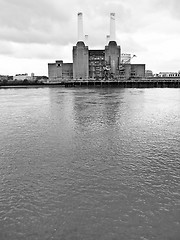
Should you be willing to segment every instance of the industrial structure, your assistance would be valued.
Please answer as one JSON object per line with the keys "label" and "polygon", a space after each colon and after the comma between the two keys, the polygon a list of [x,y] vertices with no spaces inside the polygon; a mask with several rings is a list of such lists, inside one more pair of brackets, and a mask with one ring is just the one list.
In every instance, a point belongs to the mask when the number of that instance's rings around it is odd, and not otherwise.
{"label": "industrial structure", "polygon": [[64,64],[62,60],[58,60],[54,63],[48,63],[48,76],[50,82],[61,82],[66,80],[73,79],[74,81],[79,80],[117,80],[122,79],[141,78],[145,77],[145,64],[131,64],[131,59],[136,56],[134,54],[131,58],[131,54],[121,54],[121,47],[116,43],[115,18],[115,13],[110,13],[110,35],[107,35],[107,44],[104,49],[90,50],[87,44],[87,40],[88,36],[86,34],[84,42],[83,25],[83,14],[78,12],[78,40],[75,46],[73,46],[73,63],[65,63]]}

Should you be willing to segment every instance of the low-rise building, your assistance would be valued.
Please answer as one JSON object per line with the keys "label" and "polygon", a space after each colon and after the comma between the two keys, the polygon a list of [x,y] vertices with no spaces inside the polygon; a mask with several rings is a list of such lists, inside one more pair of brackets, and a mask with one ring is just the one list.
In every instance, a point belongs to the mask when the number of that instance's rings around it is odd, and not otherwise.
{"label": "low-rise building", "polygon": [[17,75],[13,76],[13,80],[16,81],[22,81],[26,80],[29,81],[33,80],[33,75],[29,76],[27,75],[29,74],[26,73],[22,74],[15,74]]}
{"label": "low-rise building", "polygon": [[154,76],[152,70],[146,70],[145,73],[145,77],[148,78],[152,78]]}
{"label": "low-rise building", "polygon": [[62,60],[58,60],[54,63],[48,63],[48,71],[49,81],[52,82],[60,82],[64,81],[68,79],[72,79],[73,77],[73,64],[71,63],[63,63],[63,61]]}
{"label": "low-rise building", "polygon": [[180,77],[180,71],[176,72],[159,72],[158,77]]}

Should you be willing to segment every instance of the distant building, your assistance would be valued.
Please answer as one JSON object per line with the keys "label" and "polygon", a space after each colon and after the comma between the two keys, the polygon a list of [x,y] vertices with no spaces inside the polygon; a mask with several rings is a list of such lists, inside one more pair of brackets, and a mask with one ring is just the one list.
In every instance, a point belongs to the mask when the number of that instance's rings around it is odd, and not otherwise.
{"label": "distant building", "polygon": [[63,63],[63,61],[62,60],[58,60],[54,63],[48,63],[48,71],[49,81],[54,82],[59,82],[63,81],[67,79],[72,79],[73,77],[73,64],[71,63]]}
{"label": "distant building", "polygon": [[176,72],[159,72],[158,77],[180,77],[180,71]]}
{"label": "distant building", "polygon": [[145,77],[148,78],[152,78],[154,76],[152,70],[146,70],[145,73]]}
{"label": "distant building", "polygon": [[46,82],[48,81],[48,77],[46,76],[35,76],[34,72],[33,74],[32,72],[30,76],[26,73],[24,74],[17,74],[14,76],[13,76],[12,80],[14,81],[21,82],[26,81],[31,83],[36,82]]}
{"label": "distant building", "polygon": [[26,73],[24,74],[15,74],[17,75],[13,76],[13,80],[16,81],[21,81],[28,80],[32,80],[32,76],[28,76],[28,74]]}
{"label": "distant building", "polygon": [[62,60],[58,60],[54,63],[48,63],[48,73],[49,81],[54,82],[59,82],[64,81],[70,79],[79,80],[92,79],[96,80],[101,79],[108,79],[115,80],[121,78],[126,78],[124,79],[133,78],[141,78],[145,77],[145,64],[131,64],[131,59],[132,59],[130,54],[121,54],[121,47],[116,43],[115,36],[115,13],[110,13],[110,35],[107,35],[107,44],[104,49],[90,50],[87,44],[87,34],[84,42],[83,27],[83,17],[82,13],[78,13],[78,40],[75,46],[73,46],[73,63],[65,63],[64,64]]}

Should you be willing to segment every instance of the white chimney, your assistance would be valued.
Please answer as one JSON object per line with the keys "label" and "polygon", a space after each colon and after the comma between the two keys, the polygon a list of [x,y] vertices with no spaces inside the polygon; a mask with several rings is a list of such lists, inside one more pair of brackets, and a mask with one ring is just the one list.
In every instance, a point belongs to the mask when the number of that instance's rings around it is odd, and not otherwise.
{"label": "white chimney", "polygon": [[87,47],[88,45],[88,35],[85,35],[85,43]]}
{"label": "white chimney", "polygon": [[84,41],[83,28],[83,15],[80,11],[78,14],[78,41]]}
{"label": "white chimney", "polygon": [[116,40],[115,33],[115,13],[110,13],[110,41],[115,41]]}
{"label": "white chimney", "polygon": [[107,35],[106,38],[106,43],[108,46],[108,44],[110,40],[110,35]]}

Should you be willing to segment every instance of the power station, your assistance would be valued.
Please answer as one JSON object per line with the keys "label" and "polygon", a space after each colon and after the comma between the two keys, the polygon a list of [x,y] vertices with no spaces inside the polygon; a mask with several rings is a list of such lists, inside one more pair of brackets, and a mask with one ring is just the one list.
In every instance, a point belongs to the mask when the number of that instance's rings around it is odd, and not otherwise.
{"label": "power station", "polygon": [[[86,41],[84,41],[83,27],[83,14],[78,12],[78,40],[72,51],[73,59],[73,63],[65,63],[61,60],[58,60],[54,63],[48,63],[48,77],[51,82],[59,82],[72,79],[75,81],[78,80],[109,80],[113,81],[121,79],[141,78],[145,77],[145,64],[131,64],[131,54],[121,54],[121,48],[116,42],[115,17],[115,13],[110,13],[110,35],[107,35],[108,42],[104,49],[90,50],[88,46]],[[85,37],[87,41],[87,35]]]}

